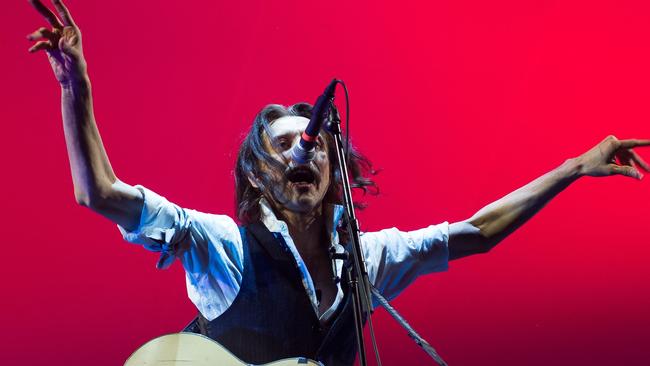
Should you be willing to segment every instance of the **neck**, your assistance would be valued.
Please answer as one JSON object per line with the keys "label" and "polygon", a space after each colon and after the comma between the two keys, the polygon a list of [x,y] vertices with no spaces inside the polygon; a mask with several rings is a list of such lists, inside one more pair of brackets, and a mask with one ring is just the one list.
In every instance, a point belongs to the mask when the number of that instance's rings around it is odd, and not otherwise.
{"label": "neck", "polygon": [[286,223],[290,234],[297,248],[301,253],[301,255],[307,255],[314,254],[322,250],[326,246],[323,242],[324,235],[326,228],[322,204],[307,213],[292,211],[282,207],[275,211]]}

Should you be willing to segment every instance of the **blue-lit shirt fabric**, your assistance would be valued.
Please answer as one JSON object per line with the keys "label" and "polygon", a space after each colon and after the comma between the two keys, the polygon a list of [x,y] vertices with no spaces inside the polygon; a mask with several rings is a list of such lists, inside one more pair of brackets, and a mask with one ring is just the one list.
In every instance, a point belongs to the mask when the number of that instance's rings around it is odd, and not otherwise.
{"label": "blue-lit shirt fabric", "polygon": [[[230,306],[239,292],[243,274],[243,250],[240,229],[233,219],[225,215],[210,214],[180,207],[141,185],[136,185],[144,197],[144,204],[139,225],[134,231],[128,231],[118,225],[124,239],[129,242],[142,245],[148,250],[161,253],[156,267],[163,269],[169,267],[175,259],[179,259],[185,269],[188,296],[204,317],[212,321]],[[373,232],[366,232],[361,235],[361,244],[366,263],[370,281],[389,300],[394,298],[420,275],[448,270],[448,222],[417,230],[404,232],[394,228]],[[300,271],[303,284],[317,315],[318,303],[312,278],[289,233],[286,223],[277,218],[263,199],[260,204],[262,222],[277,237],[283,239],[293,255]],[[339,253],[343,251],[336,228],[343,214],[343,206],[331,205],[326,212],[332,219],[328,227],[332,244]],[[331,307],[320,316],[321,322],[328,322],[344,295],[339,284],[337,296]],[[342,261],[337,259],[333,264],[333,272],[341,277]]]}

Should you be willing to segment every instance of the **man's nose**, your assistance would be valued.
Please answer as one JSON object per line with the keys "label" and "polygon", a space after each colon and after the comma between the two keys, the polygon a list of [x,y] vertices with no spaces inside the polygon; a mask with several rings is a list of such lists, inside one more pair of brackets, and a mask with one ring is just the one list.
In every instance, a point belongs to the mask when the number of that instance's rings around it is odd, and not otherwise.
{"label": "man's nose", "polygon": [[300,135],[298,135],[292,140],[290,146],[282,153],[286,156],[284,157],[291,159],[292,152],[295,147],[300,144]]}

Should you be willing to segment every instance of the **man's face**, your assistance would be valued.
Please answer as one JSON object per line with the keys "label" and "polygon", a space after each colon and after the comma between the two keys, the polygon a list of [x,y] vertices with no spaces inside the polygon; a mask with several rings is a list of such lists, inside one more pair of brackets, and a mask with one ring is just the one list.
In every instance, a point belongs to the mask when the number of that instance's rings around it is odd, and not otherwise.
{"label": "man's face", "polygon": [[271,168],[263,163],[261,168],[270,176],[270,181],[263,183],[275,203],[291,211],[302,213],[308,213],[320,206],[330,185],[330,164],[325,140],[319,135],[317,142],[314,159],[310,164],[296,165],[291,158],[291,148],[299,142],[301,134],[305,129],[309,121],[307,118],[296,116],[286,116],[278,119],[270,124],[268,134],[263,132],[263,138],[265,149],[275,159],[285,164],[289,164],[283,172]]}

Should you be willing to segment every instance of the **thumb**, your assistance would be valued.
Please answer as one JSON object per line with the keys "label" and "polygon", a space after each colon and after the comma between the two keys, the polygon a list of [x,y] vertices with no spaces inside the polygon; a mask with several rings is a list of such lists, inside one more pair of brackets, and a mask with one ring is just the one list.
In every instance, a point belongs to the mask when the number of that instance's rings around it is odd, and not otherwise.
{"label": "thumb", "polygon": [[631,166],[622,166],[614,164],[610,164],[610,168],[611,174],[615,174],[622,175],[634,178],[639,179],[639,180],[643,178],[643,176],[638,170]]}

